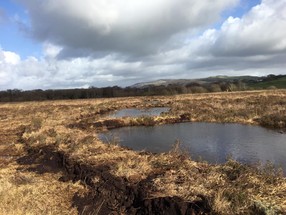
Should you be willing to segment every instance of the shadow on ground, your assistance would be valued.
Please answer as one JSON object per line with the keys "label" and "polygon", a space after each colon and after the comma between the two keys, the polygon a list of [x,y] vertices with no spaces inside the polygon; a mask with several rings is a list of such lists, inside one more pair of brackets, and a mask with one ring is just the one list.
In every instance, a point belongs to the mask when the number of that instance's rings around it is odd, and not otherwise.
{"label": "shadow on ground", "polygon": [[180,214],[184,215],[189,214],[210,214],[211,210],[207,200],[202,195],[201,200],[193,202],[186,202],[181,198],[176,196],[172,196],[153,198],[148,198],[148,192],[152,191],[152,180],[157,176],[154,174],[134,185],[125,178],[117,177],[110,173],[110,167],[108,164],[95,166],[84,164],[71,159],[66,155],[53,149],[50,145],[39,148],[27,149],[27,155],[16,160],[21,166],[22,170],[30,171],[42,174],[47,172],[52,173],[62,172],[64,176],[58,179],[64,182],[69,180],[80,181],[88,186],[89,191],[84,197],[77,193],[73,196],[73,206],[78,209],[79,214],[146,214]]}

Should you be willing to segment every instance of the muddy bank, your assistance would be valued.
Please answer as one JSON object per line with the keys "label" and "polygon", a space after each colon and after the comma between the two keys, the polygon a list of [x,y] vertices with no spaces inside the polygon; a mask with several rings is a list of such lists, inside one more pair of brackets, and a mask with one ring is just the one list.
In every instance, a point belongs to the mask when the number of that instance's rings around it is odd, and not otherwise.
{"label": "muddy bank", "polygon": [[258,123],[260,125],[267,128],[279,131],[282,133],[286,133],[286,111],[285,111],[278,114],[273,114],[261,117],[256,120]]}
{"label": "muddy bank", "polygon": [[20,137],[22,136],[23,132],[22,130],[17,128],[18,129],[8,130],[7,130],[4,132],[0,130],[0,167],[3,166],[4,166],[14,161],[21,156],[22,152],[23,153],[21,144],[15,144],[15,142],[19,141]]}
{"label": "muddy bank", "polygon": [[171,116],[173,117],[139,117],[131,118],[131,117],[123,119],[106,119],[100,120],[93,122],[89,120],[84,119],[79,122],[70,124],[66,127],[71,128],[78,128],[84,130],[89,130],[91,129],[96,131],[109,130],[123,127],[136,126],[152,126],[166,124],[171,124],[185,122],[189,122],[190,120],[189,114],[183,114],[177,117]]}
{"label": "muddy bank", "polygon": [[57,172],[61,171],[65,175],[58,179],[63,182],[70,180],[77,181],[79,180],[90,188],[87,195],[83,196],[75,194],[73,198],[73,204],[78,210],[79,214],[118,214],[122,213],[131,214],[208,214],[212,211],[207,200],[201,195],[201,200],[190,202],[185,202],[182,198],[174,196],[160,197],[151,198],[147,195],[153,190],[152,180],[161,173],[154,173],[147,178],[135,184],[122,177],[117,177],[110,173],[111,168],[108,164],[95,166],[92,166],[75,161],[63,153],[57,151],[49,145],[41,148],[28,148],[26,156],[22,157],[17,160],[20,165],[29,165],[23,168],[23,169],[41,174],[48,172]]}

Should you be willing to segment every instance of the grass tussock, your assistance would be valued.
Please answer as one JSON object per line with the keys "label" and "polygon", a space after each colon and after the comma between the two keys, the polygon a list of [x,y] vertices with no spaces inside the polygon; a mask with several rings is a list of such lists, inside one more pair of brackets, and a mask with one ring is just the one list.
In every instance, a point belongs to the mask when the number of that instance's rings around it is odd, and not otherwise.
{"label": "grass tussock", "polygon": [[80,192],[84,193],[85,191],[84,187],[78,183],[64,183],[57,180],[58,175],[45,174],[40,176],[34,173],[22,172],[18,170],[16,165],[10,165],[9,167],[0,169],[0,198],[1,202],[0,207],[0,214],[14,215],[29,214],[33,215],[42,214],[77,214],[76,208],[73,208],[71,204],[71,200],[75,192]]}

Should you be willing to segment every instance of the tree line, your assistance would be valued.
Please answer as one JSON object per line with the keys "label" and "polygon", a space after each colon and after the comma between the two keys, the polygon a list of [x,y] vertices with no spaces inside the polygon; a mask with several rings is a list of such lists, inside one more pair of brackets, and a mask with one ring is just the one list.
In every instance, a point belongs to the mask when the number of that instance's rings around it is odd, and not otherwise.
{"label": "tree line", "polygon": [[126,88],[118,87],[118,86],[98,88],[96,87],[91,87],[87,89],[68,89],[46,90],[37,89],[24,91],[19,89],[9,89],[5,91],[0,91],[0,102],[10,102],[33,101],[58,100],[101,98],[125,97],[134,96],[143,96],[166,95],[172,95],[188,93],[196,93],[219,92],[228,91],[245,90],[246,88],[244,83],[239,81],[234,82],[224,82],[205,84],[193,83],[185,84],[187,85],[172,84],[165,86],[148,86],[140,88],[124,87]]}

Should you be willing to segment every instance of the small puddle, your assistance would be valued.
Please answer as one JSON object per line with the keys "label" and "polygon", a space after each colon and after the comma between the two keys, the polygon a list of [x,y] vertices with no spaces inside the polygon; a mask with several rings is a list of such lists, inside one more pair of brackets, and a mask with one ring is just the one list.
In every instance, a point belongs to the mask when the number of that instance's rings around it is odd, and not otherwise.
{"label": "small puddle", "polygon": [[224,163],[230,155],[234,159],[243,163],[250,163],[255,164],[260,163],[264,164],[269,161],[276,165],[281,167],[286,174],[286,134],[283,134],[257,126],[234,124],[204,123],[178,123],[178,124],[154,126],[155,127],[125,127],[109,131],[99,135],[103,142],[116,141],[121,145],[129,147],[135,150],[144,150],[154,152],[165,152],[169,151],[177,140],[181,141],[182,146],[189,151],[192,159],[197,160],[203,159],[211,163]]}
{"label": "small puddle", "polygon": [[111,114],[107,115],[108,117],[113,118],[130,117],[151,116],[149,117],[158,116],[161,114],[170,110],[170,108],[166,107],[155,107],[157,108],[139,109],[132,108],[128,109],[124,109],[112,112]]}

